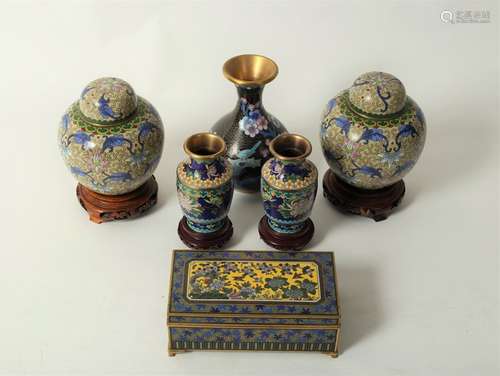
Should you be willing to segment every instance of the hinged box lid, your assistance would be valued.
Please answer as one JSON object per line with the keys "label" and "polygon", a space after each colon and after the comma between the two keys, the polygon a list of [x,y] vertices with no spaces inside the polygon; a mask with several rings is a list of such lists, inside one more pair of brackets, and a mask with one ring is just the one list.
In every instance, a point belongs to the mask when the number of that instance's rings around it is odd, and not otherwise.
{"label": "hinged box lid", "polygon": [[265,323],[287,325],[338,325],[340,317],[338,302],[334,256],[332,252],[304,252],[290,253],[275,251],[212,251],[174,250],[173,256],[168,313],[168,324],[181,323],[190,323],[194,325],[206,323],[227,323],[250,324]]}

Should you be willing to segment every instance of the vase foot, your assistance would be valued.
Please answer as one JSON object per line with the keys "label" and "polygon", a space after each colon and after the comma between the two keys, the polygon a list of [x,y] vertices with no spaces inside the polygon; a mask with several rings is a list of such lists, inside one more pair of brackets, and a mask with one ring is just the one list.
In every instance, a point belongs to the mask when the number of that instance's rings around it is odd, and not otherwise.
{"label": "vase foot", "polygon": [[401,180],[383,189],[371,190],[362,189],[349,185],[336,176],[330,168],[325,174],[323,180],[323,188],[324,196],[339,210],[343,212],[371,218],[378,222],[386,219],[399,204],[404,196],[405,190],[405,183]]}
{"label": "vase foot", "polygon": [[283,251],[300,251],[309,243],[313,236],[314,232],[314,225],[311,219],[307,219],[302,230],[296,233],[291,234],[281,233],[273,230],[269,225],[265,214],[260,220],[258,229],[260,237],[265,243],[274,248]]}
{"label": "vase foot", "polygon": [[189,247],[195,249],[213,249],[220,248],[233,236],[233,228],[232,223],[228,217],[222,227],[222,228],[212,233],[201,233],[193,231],[188,225],[185,216],[180,221],[178,227],[178,234],[181,240]]}
{"label": "vase foot", "polygon": [[97,223],[107,222],[135,217],[145,212],[155,205],[157,200],[158,185],[153,175],[148,181],[134,191],[120,195],[104,195],[93,191],[80,184],[77,185],[76,194],[81,205],[87,212],[91,221]]}

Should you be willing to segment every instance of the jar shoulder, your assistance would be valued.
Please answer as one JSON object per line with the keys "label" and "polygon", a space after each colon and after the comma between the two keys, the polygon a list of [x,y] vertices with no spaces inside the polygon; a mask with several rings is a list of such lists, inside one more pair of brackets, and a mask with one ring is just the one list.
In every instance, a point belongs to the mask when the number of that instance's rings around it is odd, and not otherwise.
{"label": "jar shoulder", "polygon": [[148,136],[153,133],[163,138],[164,134],[164,126],[161,117],[156,109],[152,104],[142,97],[138,97],[138,103],[137,110],[128,118],[112,124],[108,124],[104,125],[93,122],[85,117],[80,110],[78,101],[74,102],[63,115],[61,119],[59,128],[60,136],[64,134],[85,133],[91,138],[99,138],[120,135],[133,138],[139,136],[143,137]]}
{"label": "jar shoulder", "polygon": [[353,110],[349,103],[347,91],[343,91],[329,101],[328,102],[323,112],[321,125],[322,131],[332,127],[334,133],[341,133],[347,136],[350,131],[358,129],[376,129],[381,133],[386,133],[397,132],[401,126],[406,125],[421,129],[425,131],[426,127],[425,117],[421,109],[418,105],[412,98],[408,96],[405,106],[401,112],[388,116],[375,116],[362,114]]}
{"label": "jar shoulder", "polygon": [[207,163],[198,162],[187,158],[179,163],[176,169],[177,181],[191,188],[202,189],[217,188],[227,183],[232,180],[233,169],[231,163],[225,158],[220,158]]}
{"label": "jar shoulder", "polygon": [[309,159],[299,164],[287,164],[275,158],[270,158],[264,165],[262,169],[262,179],[268,184],[276,189],[289,190],[298,190],[305,189],[317,185],[318,176],[318,172],[316,167]]}

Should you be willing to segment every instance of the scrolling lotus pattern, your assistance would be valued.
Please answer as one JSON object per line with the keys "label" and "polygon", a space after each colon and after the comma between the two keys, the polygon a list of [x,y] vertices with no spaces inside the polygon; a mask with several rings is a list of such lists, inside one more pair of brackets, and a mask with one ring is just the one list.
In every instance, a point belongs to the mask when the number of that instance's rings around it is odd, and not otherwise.
{"label": "scrolling lotus pattern", "polygon": [[191,300],[221,299],[225,300],[266,301],[278,301],[285,302],[292,301],[315,302],[321,298],[318,265],[313,262],[285,262],[269,260],[265,261],[233,261],[219,260],[199,261],[195,260],[188,264],[187,276],[188,280],[187,289],[187,297]]}

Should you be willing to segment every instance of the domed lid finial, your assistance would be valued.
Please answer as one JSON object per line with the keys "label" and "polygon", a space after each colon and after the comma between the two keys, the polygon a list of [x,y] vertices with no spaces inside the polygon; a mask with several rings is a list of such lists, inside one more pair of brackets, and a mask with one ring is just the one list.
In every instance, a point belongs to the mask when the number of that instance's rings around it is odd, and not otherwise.
{"label": "domed lid finial", "polygon": [[363,74],[356,79],[349,90],[349,100],[355,108],[367,114],[380,115],[389,115],[401,111],[406,103],[406,91],[404,86],[400,80],[394,76],[390,74],[382,72],[369,72]]}
{"label": "domed lid finial", "polygon": [[137,108],[137,98],[133,89],[128,83],[121,79],[110,77],[105,77],[93,81],[86,86],[81,94],[79,103],[79,107],[84,116],[93,121],[100,123],[113,123],[124,119],[131,115]]}

